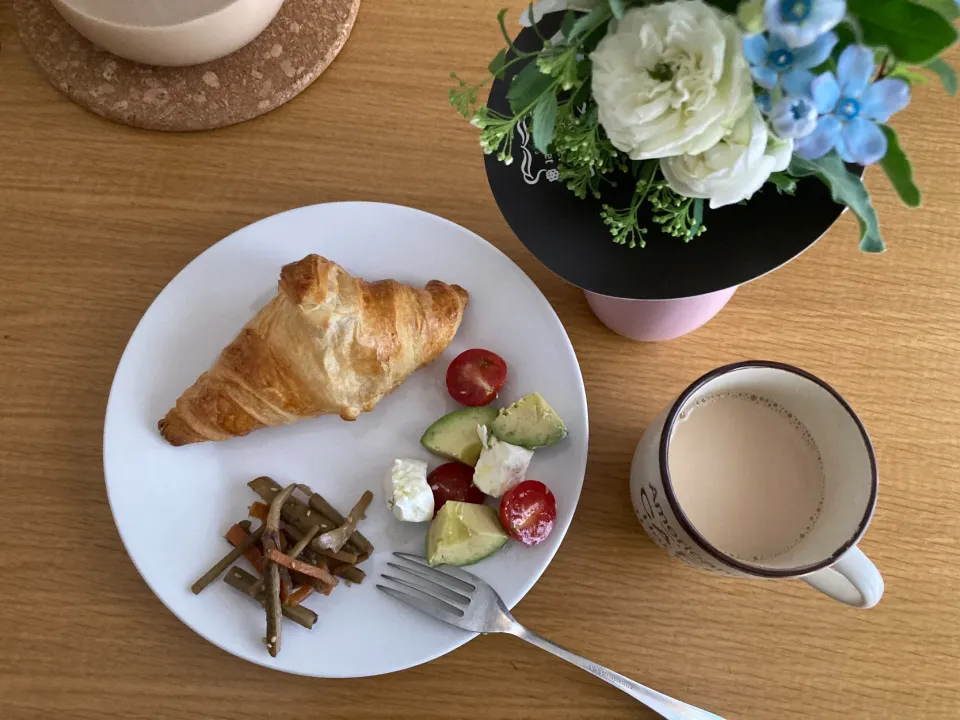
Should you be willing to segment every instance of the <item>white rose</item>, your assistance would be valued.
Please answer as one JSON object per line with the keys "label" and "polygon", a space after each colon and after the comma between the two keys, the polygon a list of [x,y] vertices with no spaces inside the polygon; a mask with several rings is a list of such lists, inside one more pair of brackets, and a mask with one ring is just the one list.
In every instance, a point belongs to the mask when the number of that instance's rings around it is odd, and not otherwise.
{"label": "white rose", "polygon": [[762,187],[772,173],[785,170],[789,164],[793,149],[793,140],[780,140],[770,132],[758,108],[753,104],[734,126],[732,132],[717,144],[700,154],[676,156],[662,159],[660,165],[666,181],[675,192],[687,197],[709,198],[711,208],[718,208],[748,199]]}
{"label": "white rose", "polygon": [[606,36],[591,55],[593,63],[592,91],[599,108],[599,119],[614,146],[638,160],[700,153],[717,143],[753,101],[752,82],[748,64],[743,55],[742,38],[735,19],[698,0],[679,0],[662,4],[636,7],[629,10],[620,21],[612,21]]}

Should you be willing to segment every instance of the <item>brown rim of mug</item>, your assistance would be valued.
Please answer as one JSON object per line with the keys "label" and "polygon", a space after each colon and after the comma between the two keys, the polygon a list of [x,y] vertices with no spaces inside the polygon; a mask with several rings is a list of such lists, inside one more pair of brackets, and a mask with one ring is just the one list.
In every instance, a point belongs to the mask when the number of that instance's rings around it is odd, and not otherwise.
{"label": "brown rim of mug", "polygon": [[[792,365],[771,361],[752,360],[730,364],[715,369],[700,377],[684,390],[668,412],[661,435],[659,451],[660,474],[664,492],[673,512],[682,528],[702,549],[725,565],[744,573],[762,578],[779,578],[803,576],[831,566],[836,562],[861,539],[867,528],[876,506],[879,482],[875,452],[870,439],[862,422],[851,407],[836,390],[820,378]],[[669,445],[674,425],[681,408],[694,393],[709,382],[721,376],[746,368],[766,368],[786,371],[811,381],[828,392],[850,416],[859,430],[869,457],[871,476],[871,494],[865,513],[852,537],[825,559],[810,565],[789,569],[771,569],[745,563],[721,551],[708,542],[695,528],[680,506],[673,489],[667,464]]]}

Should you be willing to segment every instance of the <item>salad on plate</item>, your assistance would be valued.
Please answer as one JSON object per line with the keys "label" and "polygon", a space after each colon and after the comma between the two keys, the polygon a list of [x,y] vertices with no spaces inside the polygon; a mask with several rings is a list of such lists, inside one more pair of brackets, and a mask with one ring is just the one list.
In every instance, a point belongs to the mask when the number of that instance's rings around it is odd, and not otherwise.
{"label": "salad on plate", "polygon": [[466,407],[444,415],[427,428],[419,441],[426,450],[447,461],[431,470],[427,461],[403,457],[395,459],[385,482],[385,501],[399,522],[428,523],[425,541],[425,553],[428,564],[470,565],[491,556],[511,539],[525,545],[537,545],[549,536],[557,516],[556,498],[544,482],[525,479],[536,451],[558,444],[568,435],[564,422],[539,393],[533,392],[501,410],[491,406],[507,379],[507,364],[498,354],[480,348],[464,351],[453,360],[446,373],[446,386],[452,398]]}

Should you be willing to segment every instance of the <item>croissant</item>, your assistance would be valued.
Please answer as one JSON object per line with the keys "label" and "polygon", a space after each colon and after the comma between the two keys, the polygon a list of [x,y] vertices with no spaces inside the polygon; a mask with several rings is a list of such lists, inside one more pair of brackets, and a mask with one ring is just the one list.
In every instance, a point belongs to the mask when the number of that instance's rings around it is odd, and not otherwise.
{"label": "croissant", "polygon": [[463,288],[433,280],[420,290],[389,279],[370,283],[348,274],[341,266],[317,255],[310,255],[281,269],[278,295],[252,318],[210,369],[188,388],[158,425],[161,435],[174,446],[245,435],[262,427],[282,425],[326,414],[337,414],[345,420],[355,420],[361,412],[370,411],[413,372],[438,357],[451,342],[461,322],[469,295]]}

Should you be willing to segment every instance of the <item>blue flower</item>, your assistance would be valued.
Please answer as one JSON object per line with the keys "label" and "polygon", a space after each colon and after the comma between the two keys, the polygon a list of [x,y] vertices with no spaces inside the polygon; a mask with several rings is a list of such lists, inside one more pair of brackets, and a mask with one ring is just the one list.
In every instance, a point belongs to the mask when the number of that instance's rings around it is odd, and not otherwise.
{"label": "blue flower", "polygon": [[822,115],[813,133],[795,142],[795,153],[806,159],[819,159],[835,147],[843,161],[864,165],[875,163],[886,155],[888,143],[884,133],[877,123],[885,122],[896,112],[904,108],[910,102],[910,85],[901,79],[887,78],[871,83],[875,68],[873,49],[853,44],[845,49],[839,58],[837,76],[830,71],[815,78],[811,75],[807,93]]}
{"label": "blue flower", "polygon": [[819,36],[837,26],[843,19],[846,13],[846,0],[765,0],[764,9],[764,19],[768,29],[782,37],[790,47],[798,48],[812,44]]}
{"label": "blue flower", "polygon": [[775,133],[782,139],[800,139],[812,133],[818,125],[818,114],[816,106],[809,98],[801,96],[788,96],[779,101],[770,114],[770,124]]}
{"label": "blue flower", "polygon": [[812,43],[804,47],[790,48],[782,37],[775,34],[758,34],[746,36],[743,41],[744,54],[751,66],[751,73],[756,84],[767,89],[775,89],[781,80],[797,71],[812,69],[827,60],[838,40],[837,35],[831,31],[820,36]]}

